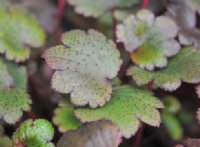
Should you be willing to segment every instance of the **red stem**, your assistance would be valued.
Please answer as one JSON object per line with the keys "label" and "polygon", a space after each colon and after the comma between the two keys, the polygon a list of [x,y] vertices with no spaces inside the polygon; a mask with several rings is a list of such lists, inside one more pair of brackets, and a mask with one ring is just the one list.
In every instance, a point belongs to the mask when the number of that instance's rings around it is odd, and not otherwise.
{"label": "red stem", "polygon": [[63,16],[65,6],[67,2],[67,0],[58,0],[57,16],[56,18],[57,20],[56,28],[55,29],[56,43],[59,44],[61,39],[61,32],[62,32],[60,27]]}
{"label": "red stem", "polygon": [[68,1],[66,0],[59,0],[58,3],[57,17],[57,25],[59,26],[62,19],[63,18],[63,14],[66,2]]}
{"label": "red stem", "polygon": [[27,113],[29,117],[33,120],[36,120],[37,116],[36,118],[36,115],[31,111]]}
{"label": "red stem", "polygon": [[147,8],[148,4],[149,4],[150,0],[143,0],[143,2],[141,8],[142,9],[143,9]]}
{"label": "red stem", "polygon": [[137,133],[135,141],[134,147],[139,147],[140,146],[141,138],[142,140],[143,131],[145,126],[142,122],[141,125]]}

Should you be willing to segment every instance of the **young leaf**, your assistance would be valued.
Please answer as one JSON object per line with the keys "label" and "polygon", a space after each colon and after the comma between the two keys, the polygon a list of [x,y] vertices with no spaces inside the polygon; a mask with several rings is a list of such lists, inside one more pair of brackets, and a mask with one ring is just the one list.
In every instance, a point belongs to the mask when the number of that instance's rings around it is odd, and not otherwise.
{"label": "young leaf", "polygon": [[171,114],[175,114],[181,110],[181,105],[177,98],[173,96],[167,96],[163,101],[165,107],[165,111]]}
{"label": "young leaf", "polygon": [[35,47],[39,47],[43,44],[45,39],[45,35],[43,31],[36,21],[34,17],[27,15],[26,12],[16,7],[9,7],[8,8],[4,8],[4,9],[0,8],[0,26],[1,30],[0,31],[0,53],[5,53],[7,59],[10,60],[14,60],[17,62],[23,61],[28,58],[30,54],[30,50],[27,46]]}
{"label": "young leaf", "polygon": [[168,65],[165,69],[158,70],[153,72],[144,70],[134,66],[129,69],[127,74],[132,76],[138,85],[144,85],[148,83],[153,80],[154,82],[154,86],[159,87],[166,90],[171,91],[175,90],[180,86],[182,81],[184,82],[191,83],[196,83],[200,82],[200,51],[197,49],[193,47],[188,47],[183,49],[182,49],[180,53],[176,56],[172,58]]}
{"label": "young leaf", "polygon": [[30,101],[29,97],[24,90],[15,88],[17,89],[5,90],[1,89],[0,92],[0,118],[3,118],[6,122],[10,124],[14,124],[15,122],[19,120],[19,119],[22,115],[22,111],[26,111],[30,110],[30,106],[29,106],[31,103],[31,99]]}
{"label": "young leaf", "polygon": [[176,116],[166,111],[162,112],[162,119],[165,126],[169,134],[173,139],[178,141],[178,140],[182,139],[183,135],[183,129],[181,125],[179,120],[178,120]]}
{"label": "young leaf", "polygon": [[139,0],[125,0],[127,1],[121,0],[68,0],[69,4],[75,6],[75,11],[80,14],[83,14],[85,16],[100,17],[98,16],[102,15],[105,11],[112,10],[112,8],[118,7],[122,8],[123,7],[129,7],[134,4],[138,3]]}
{"label": "young leaf", "polygon": [[33,122],[32,120],[28,120],[21,124],[20,126],[13,135],[12,139],[15,145],[19,143],[23,145],[23,146],[34,147],[53,147],[54,145],[50,142],[53,138],[54,134],[54,129],[52,125],[49,121],[42,119],[38,119]]}
{"label": "young leaf", "polygon": [[142,90],[135,88],[130,87],[132,86],[122,86],[116,88],[113,93],[111,101],[103,107],[97,109],[81,108],[75,110],[75,114],[83,123],[88,122],[104,119],[111,120],[114,124],[118,125],[122,132],[122,135],[128,138],[135,134],[138,129],[140,125],[140,121],[144,122],[152,126],[159,126],[161,121],[160,118],[160,114],[158,110],[155,109],[158,108],[163,108],[163,104],[155,97],[152,96],[148,91]]}
{"label": "young leaf", "polygon": [[136,15],[131,15],[122,23],[124,24],[119,24],[117,27],[117,41],[120,42],[124,43],[125,47],[127,51],[132,52],[131,57],[133,61],[141,67],[146,68],[153,71],[154,67],[163,67],[167,65],[167,57],[170,57],[178,53],[180,49],[180,46],[178,42],[174,39],[177,35],[178,29],[176,25],[173,21],[173,20],[166,16],[160,16],[156,18],[155,18],[154,14],[150,11],[145,9],[141,9]]}
{"label": "young leaf", "polygon": [[65,106],[62,106],[56,109],[54,112],[55,113],[53,119],[54,124],[57,125],[60,132],[65,132],[69,130],[73,130],[78,128],[80,125],[80,124],[79,120],[75,117],[74,112],[74,108],[72,104],[65,104]]}
{"label": "young leaf", "polygon": [[71,99],[74,104],[82,106],[88,104],[92,107],[103,106],[106,102],[110,100],[112,89],[111,81],[110,80],[116,76],[122,62],[120,58],[120,54],[115,45],[111,40],[107,40],[104,35],[94,30],[90,30],[86,32],[79,30],[74,30],[63,34],[62,39],[63,44],[51,48],[44,53],[44,57],[47,63],[52,69],[56,70],[53,76],[52,81],[52,87],[57,91],[63,93],[71,93]]}
{"label": "young leaf", "polygon": [[118,147],[118,146],[121,141],[121,135],[118,128],[115,125],[108,121],[97,121],[99,122],[94,122],[83,126],[77,130],[73,131],[70,131],[64,134],[62,138],[59,141],[57,145],[57,147]]}

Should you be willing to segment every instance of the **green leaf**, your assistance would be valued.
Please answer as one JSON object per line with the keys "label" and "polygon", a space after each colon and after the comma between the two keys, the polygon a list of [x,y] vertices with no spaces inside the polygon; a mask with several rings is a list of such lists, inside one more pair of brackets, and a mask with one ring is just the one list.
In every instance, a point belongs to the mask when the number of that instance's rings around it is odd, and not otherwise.
{"label": "green leaf", "polygon": [[122,8],[125,7],[129,7],[134,4],[138,3],[139,0],[68,0],[69,4],[75,6],[75,11],[80,14],[84,14],[82,15],[87,16],[98,17],[107,11],[111,10],[116,7]]}
{"label": "green leaf", "polygon": [[141,9],[136,15],[130,15],[127,19],[126,18],[122,24],[117,25],[117,40],[118,42],[122,42],[125,46],[126,50],[132,53],[131,55],[131,59],[138,65],[143,68],[145,68],[149,70],[153,70],[156,66],[157,67],[161,68],[166,66],[167,64],[167,57],[170,57],[178,53],[180,49],[180,45],[179,44],[174,38],[177,36],[178,28],[173,20],[166,16],[160,16],[156,18],[154,14],[150,11],[145,9]]}
{"label": "green leaf", "polygon": [[180,111],[181,109],[181,105],[177,98],[173,96],[169,96],[165,97],[165,98],[163,102],[165,107],[165,111],[170,112],[168,113],[174,114]]}
{"label": "green leaf", "polygon": [[110,100],[112,89],[111,79],[113,79],[117,74],[121,64],[122,63],[119,52],[116,48],[116,45],[111,40],[107,40],[104,35],[94,30],[90,30],[86,32],[79,30],[74,30],[63,34],[62,39],[63,44],[53,47],[49,49],[44,53],[44,57],[47,63],[52,69],[56,70],[53,76],[52,81],[52,88],[61,93],[71,93],[71,101],[76,105],[82,106],[88,104],[92,107],[103,106],[106,102]]}
{"label": "green leaf", "polygon": [[54,129],[52,125],[49,121],[42,119],[38,119],[34,121],[30,120],[28,120],[21,124],[20,126],[13,135],[12,139],[15,144],[18,142],[19,142],[25,146],[32,147],[37,147],[35,146],[42,147],[53,147],[54,145],[50,142],[53,138],[54,134]]}
{"label": "green leaf", "polygon": [[27,15],[27,13],[21,9],[16,7],[8,7],[4,9],[0,8],[0,29],[1,27],[0,34],[0,53],[5,53],[6,58],[9,60],[16,60],[14,61],[19,62],[23,61],[29,57],[30,53],[29,47],[28,46],[34,47],[38,47],[42,46],[45,40],[45,34],[42,29],[38,24],[34,17],[32,16]]}
{"label": "green leaf", "polygon": [[73,131],[70,131],[64,134],[59,141],[57,145],[57,147],[118,147],[118,146],[121,141],[121,135],[118,128],[115,125],[108,121],[97,121],[99,122],[94,122],[83,126],[77,130]]}
{"label": "green leaf", "polygon": [[107,104],[104,107],[96,109],[82,108],[75,110],[75,114],[81,121],[82,122],[89,122],[98,120],[103,119],[111,120],[114,124],[118,125],[121,130],[123,135],[127,138],[129,138],[136,133],[140,125],[140,121],[144,122],[152,126],[159,126],[161,121],[160,118],[160,114],[158,110],[155,109],[158,108],[163,108],[163,104],[155,97],[152,96],[148,91],[142,90],[135,88],[130,87],[132,86],[120,86],[122,87],[117,87],[114,91],[112,96],[112,100]]}
{"label": "green leaf", "polygon": [[154,81],[154,85],[155,87],[159,87],[166,90],[171,91],[175,90],[180,86],[182,81],[184,82],[191,83],[196,83],[200,82],[200,51],[197,49],[193,47],[189,47],[182,49],[180,53],[177,56],[173,57],[166,68],[156,71],[147,71],[134,66],[129,69],[127,74],[132,76],[138,85],[144,85],[148,83],[153,80]]}
{"label": "green leaf", "polygon": [[183,129],[179,121],[176,116],[173,116],[175,115],[169,113],[169,112],[164,111],[163,113],[162,111],[162,119],[165,126],[171,138],[172,137],[174,140],[178,140],[182,139],[183,135]]}
{"label": "green leaf", "polygon": [[6,90],[0,89],[0,118],[3,118],[6,122],[10,124],[14,124],[15,122],[19,120],[22,115],[22,112],[25,111],[29,111],[30,109],[31,99],[30,101],[29,97],[24,90],[15,88],[17,89]]}
{"label": "green leaf", "polygon": [[0,78],[1,76],[0,83],[0,87],[7,89],[12,88],[10,87],[15,87],[25,89],[27,89],[27,72],[25,67],[24,66],[20,66],[12,62],[6,60],[0,57]]}
{"label": "green leaf", "polygon": [[53,121],[55,125],[57,125],[60,132],[65,132],[69,130],[73,130],[78,128],[80,125],[80,124],[79,120],[75,117],[74,113],[74,109],[73,105],[68,103],[66,104],[64,105],[62,101],[62,104],[60,104],[65,106],[58,107],[60,108],[55,109],[54,114]]}
{"label": "green leaf", "polygon": [[5,62],[7,63],[7,67],[9,72],[13,79],[13,87],[21,88],[26,90],[27,88],[27,77],[28,79],[27,71],[25,66],[21,66],[11,62]]}
{"label": "green leaf", "polygon": [[13,147],[12,141],[7,137],[5,136],[0,136],[0,146],[3,147]]}

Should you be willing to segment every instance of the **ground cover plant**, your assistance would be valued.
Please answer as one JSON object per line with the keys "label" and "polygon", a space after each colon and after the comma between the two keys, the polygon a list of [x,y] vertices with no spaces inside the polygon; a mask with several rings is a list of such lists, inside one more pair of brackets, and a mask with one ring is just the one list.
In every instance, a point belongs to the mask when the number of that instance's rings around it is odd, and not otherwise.
{"label": "ground cover plant", "polygon": [[200,147],[200,107],[199,103],[200,91],[200,0],[66,0],[0,0],[0,147],[119,147]]}

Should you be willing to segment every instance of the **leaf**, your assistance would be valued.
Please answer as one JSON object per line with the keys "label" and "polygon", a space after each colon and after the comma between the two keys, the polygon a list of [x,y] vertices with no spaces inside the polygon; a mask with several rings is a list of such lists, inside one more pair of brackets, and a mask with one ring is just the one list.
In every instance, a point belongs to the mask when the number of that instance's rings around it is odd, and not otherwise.
{"label": "leaf", "polygon": [[55,108],[54,114],[53,121],[55,125],[57,125],[60,132],[65,132],[69,130],[73,130],[78,128],[80,125],[80,124],[79,120],[75,117],[74,112],[74,108],[72,104],[65,104],[65,106],[62,106],[56,109]]}
{"label": "leaf", "polygon": [[127,138],[129,138],[136,133],[140,125],[140,121],[144,122],[152,126],[159,126],[161,121],[160,118],[160,114],[158,110],[155,109],[158,108],[163,108],[163,104],[155,97],[152,96],[148,91],[142,90],[135,88],[130,87],[132,86],[122,86],[115,89],[112,96],[112,100],[107,104],[103,107],[96,109],[83,108],[79,108],[75,110],[75,114],[79,120],[84,123],[103,119],[110,120],[120,128],[123,136]]}
{"label": "leaf", "polygon": [[54,134],[54,129],[51,123],[48,121],[44,119],[38,119],[34,121],[30,120],[28,120],[21,124],[20,126],[13,135],[12,139],[15,144],[20,142],[22,144],[25,146],[32,147],[37,147],[35,146],[42,147],[53,147],[54,145],[50,142],[53,138]]}
{"label": "leaf", "polygon": [[75,6],[75,11],[80,14],[84,14],[82,15],[87,16],[98,17],[107,11],[111,10],[116,7],[122,8],[125,7],[130,7],[130,6],[139,2],[139,0],[107,0],[68,0],[69,4]]}
{"label": "leaf", "polygon": [[21,88],[26,90],[27,88],[27,76],[28,78],[26,67],[24,66],[20,66],[14,63],[10,62],[5,62],[7,63],[7,67],[9,72],[13,79],[13,87]]}
{"label": "leaf", "polygon": [[193,45],[200,47],[199,39],[200,35],[200,29],[199,31],[196,27],[197,20],[196,19],[196,14],[194,10],[189,7],[185,1],[181,0],[177,0],[168,4],[167,7],[168,10],[167,15],[171,17],[177,24],[179,27],[179,31],[178,36],[180,43],[180,44],[187,45]]}
{"label": "leaf", "polygon": [[57,145],[57,147],[100,147],[118,147],[118,146],[121,141],[121,135],[118,129],[115,125],[108,121],[97,121],[99,122],[94,122],[83,126],[77,130],[73,131],[70,131],[64,134],[59,141]]}
{"label": "leaf", "polygon": [[30,110],[30,107],[31,101],[25,91],[21,89],[15,88],[16,89],[6,90],[1,89],[0,92],[0,118],[3,118],[6,122],[10,124],[14,124],[15,122],[19,120],[22,115],[22,111],[26,111]]}
{"label": "leaf", "polygon": [[21,5],[31,12],[35,16],[39,23],[47,32],[52,33],[53,33],[54,29],[55,29],[56,23],[55,18],[56,20],[57,11],[56,7],[51,1],[47,0],[41,0],[43,1],[37,0],[20,0],[22,4]]}
{"label": "leaf", "polygon": [[5,136],[0,136],[0,146],[3,147],[13,147],[12,141],[7,137]]}
{"label": "leaf", "polygon": [[183,49],[182,49],[180,53],[178,55],[171,59],[171,60],[166,68],[156,71],[147,71],[134,66],[133,66],[128,70],[127,74],[132,76],[138,85],[144,85],[148,83],[153,80],[154,81],[154,85],[155,87],[159,87],[165,90],[169,91],[173,91],[177,89],[181,84],[182,82],[191,83],[196,83],[200,82],[200,51],[193,47],[188,47]]}
{"label": "leaf", "polygon": [[1,60],[0,61],[0,87],[2,88],[6,88],[6,89],[10,87],[11,87],[11,86],[13,83],[13,79],[9,72],[7,67],[5,63]]}
{"label": "leaf", "polygon": [[167,96],[163,101],[163,102],[165,106],[165,111],[169,112],[167,113],[175,114],[181,110],[181,105],[177,98],[173,96]]}
{"label": "leaf", "polygon": [[177,141],[181,139],[182,139],[183,135],[183,129],[179,121],[175,115],[171,114],[168,112],[164,111],[163,113],[162,111],[162,119],[165,126],[171,138],[172,138]]}
{"label": "leaf", "polygon": [[13,87],[21,88],[26,89],[27,89],[27,72],[25,67],[24,66],[20,66],[16,64],[9,61],[7,61],[0,57],[0,74],[1,78],[0,81],[0,87],[4,89],[9,89]]}
{"label": "leaf", "polygon": [[130,15],[127,19],[126,18],[122,24],[117,25],[117,42],[121,42],[125,45],[125,49],[130,52],[132,53],[131,56],[132,61],[134,62],[141,67],[149,70],[153,70],[155,66],[161,68],[166,66],[167,64],[167,57],[170,57],[178,53],[180,49],[180,46],[178,42],[174,39],[177,35],[178,29],[176,25],[173,20],[166,16],[160,16],[156,18],[152,12],[146,9],[142,9],[135,15]]}
{"label": "leaf", "polygon": [[61,93],[71,93],[71,101],[76,105],[82,106],[88,104],[92,107],[103,106],[106,102],[110,100],[111,95],[112,91],[111,80],[113,78],[117,75],[119,69],[122,62],[120,58],[120,54],[115,45],[111,40],[107,40],[104,35],[94,30],[90,30],[86,32],[79,30],[74,30],[63,34],[62,39],[63,44],[51,48],[44,53],[44,57],[47,63],[52,69],[56,70],[53,76],[52,81],[52,88]]}
{"label": "leaf", "polygon": [[45,40],[45,35],[43,31],[39,25],[38,26],[37,22],[34,17],[27,15],[27,13],[21,9],[16,7],[8,7],[10,8],[2,9],[0,7],[0,29],[1,27],[0,34],[0,53],[5,53],[6,58],[9,60],[16,60],[14,61],[19,62],[23,61],[29,57],[30,53],[29,47],[28,46],[34,47],[38,47],[42,46]]}

